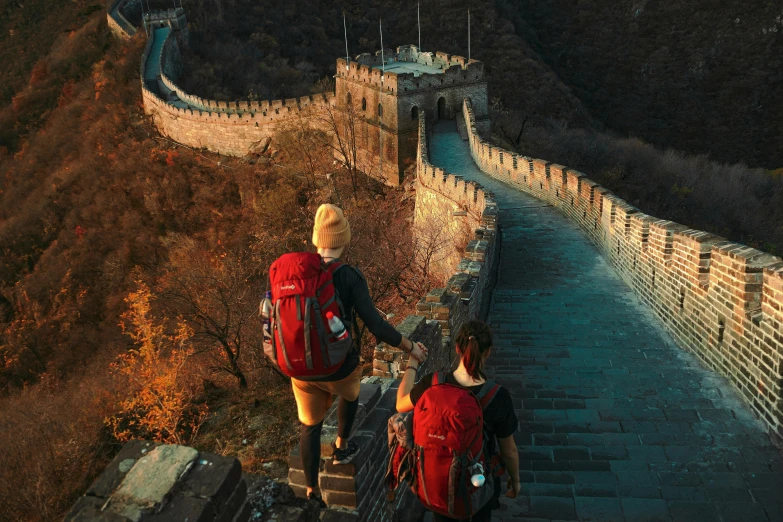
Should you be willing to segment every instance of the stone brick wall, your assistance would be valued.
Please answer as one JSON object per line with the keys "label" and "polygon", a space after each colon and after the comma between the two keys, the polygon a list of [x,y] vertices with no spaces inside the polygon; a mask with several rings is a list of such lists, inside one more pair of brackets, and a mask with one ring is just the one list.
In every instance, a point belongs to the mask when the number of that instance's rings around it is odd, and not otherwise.
{"label": "stone brick wall", "polygon": [[463,107],[473,158],[484,172],[553,205],[579,225],[613,264],[621,276],[651,308],[682,347],[694,353],[709,367],[727,376],[766,425],[773,438],[783,442],[783,299],[783,263],[780,258],[716,236],[644,214],[577,171],[554,163],[509,152],[482,140],[477,130],[471,104],[467,100]]}
{"label": "stone brick wall", "polygon": [[283,522],[316,522],[319,518],[319,510],[315,503],[296,499],[288,486],[263,477],[244,476],[238,459],[199,452],[193,448],[176,445],[162,445],[146,441],[133,441],[126,444],[114,459],[65,517],[65,522],[155,522],[178,521],[211,522],[245,522],[250,520],[271,519]]}
{"label": "stone brick wall", "polygon": [[[497,206],[491,195],[474,182],[467,182],[460,177],[434,167],[429,163],[427,147],[427,117],[425,113],[419,113],[419,149],[417,155],[416,205],[414,215],[414,237],[421,247],[419,255],[428,258],[433,276],[446,282],[445,287],[434,289],[421,299],[417,305],[417,315],[408,317],[399,327],[404,334],[416,332],[423,323],[437,322],[441,331],[441,343],[427,344],[431,355],[420,370],[426,373],[450,368],[454,362],[454,347],[451,339],[465,321],[480,317],[483,305],[487,303],[490,296],[493,266],[499,244],[496,240],[497,228]],[[409,356],[397,348],[382,344],[375,349],[373,360],[373,375],[389,378],[399,378]]]}

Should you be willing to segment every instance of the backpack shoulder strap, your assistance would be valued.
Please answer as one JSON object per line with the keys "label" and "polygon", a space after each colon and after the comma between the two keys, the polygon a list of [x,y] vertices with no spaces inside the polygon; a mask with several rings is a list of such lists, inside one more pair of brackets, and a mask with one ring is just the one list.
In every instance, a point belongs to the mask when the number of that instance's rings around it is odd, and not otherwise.
{"label": "backpack shoulder strap", "polygon": [[496,395],[500,388],[500,385],[492,381],[486,381],[477,396],[480,402],[482,409],[485,410],[489,405]]}
{"label": "backpack shoulder strap", "polygon": [[440,372],[435,372],[432,377],[432,381],[431,385],[435,385],[442,384],[446,382],[446,373],[442,371],[438,371]]}

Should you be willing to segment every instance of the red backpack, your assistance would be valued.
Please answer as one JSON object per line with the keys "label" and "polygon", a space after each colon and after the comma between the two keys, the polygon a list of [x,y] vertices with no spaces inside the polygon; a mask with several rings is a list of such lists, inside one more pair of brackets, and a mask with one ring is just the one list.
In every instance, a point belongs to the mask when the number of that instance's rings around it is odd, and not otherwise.
{"label": "red backpack", "polygon": [[[271,339],[264,342],[265,353],[286,376],[301,378],[328,376],[339,370],[352,347],[351,328],[333,284],[334,273],[343,265],[339,261],[325,264],[318,253],[289,253],[278,258],[271,266],[269,272],[271,286],[273,310],[271,318]],[[341,319],[347,331],[347,336],[341,340],[336,339],[328,326],[327,317],[328,312]]]}
{"label": "red backpack", "polygon": [[[477,396],[461,386],[446,383],[445,372],[433,373],[432,384],[417,401],[412,415],[399,414],[390,419],[389,426],[390,457],[386,480],[390,489],[389,500],[394,498],[393,492],[400,480],[407,479],[411,487],[426,508],[452,518],[463,519],[472,517],[491,499],[494,492],[494,477],[504,473],[498,455],[491,455],[493,441],[485,440],[483,412],[495,396],[501,386],[488,381],[482,387]],[[485,478],[484,486],[476,487],[471,483],[471,476],[482,471]],[[412,448],[406,448],[410,443],[406,431],[412,417]]]}

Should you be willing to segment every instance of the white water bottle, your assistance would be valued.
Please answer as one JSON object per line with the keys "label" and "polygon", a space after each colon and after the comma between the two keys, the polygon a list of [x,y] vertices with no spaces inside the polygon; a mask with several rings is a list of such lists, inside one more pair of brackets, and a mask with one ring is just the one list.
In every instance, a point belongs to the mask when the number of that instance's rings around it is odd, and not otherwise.
{"label": "white water bottle", "polygon": [[473,486],[477,488],[483,486],[485,482],[484,470],[481,463],[476,463],[471,470],[473,474],[470,479]]}
{"label": "white water bottle", "polygon": [[337,339],[339,341],[346,339],[348,335],[348,333],[342,321],[331,312],[327,312],[326,316],[327,318],[328,324],[331,331]]}
{"label": "white water bottle", "polygon": [[271,318],[273,310],[273,307],[271,299],[272,295],[271,291],[266,291],[265,296],[260,307],[260,312],[262,319],[263,336],[265,341],[271,341]]}

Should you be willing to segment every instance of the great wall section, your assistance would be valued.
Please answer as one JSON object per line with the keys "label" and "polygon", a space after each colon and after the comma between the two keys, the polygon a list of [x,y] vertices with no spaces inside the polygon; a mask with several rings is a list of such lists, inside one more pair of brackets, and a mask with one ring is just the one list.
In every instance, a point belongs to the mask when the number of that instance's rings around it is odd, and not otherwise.
{"label": "great wall section", "polygon": [[[486,83],[463,64],[448,74],[461,74],[444,107],[434,84],[395,109],[415,123],[395,126],[394,154],[415,152],[417,177],[414,229],[419,241],[432,247],[432,271],[447,284],[421,297],[415,314],[398,325],[401,332],[431,347],[423,372],[449,367],[453,362],[452,334],[468,319],[487,316],[498,336],[490,373],[512,391],[519,418],[523,495],[515,501],[504,501],[497,520],[721,520],[783,520],[783,455],[783,263],[779,258],[678,224],[645,215],[581,173],[553,163],[504,150],[487,142]],[[243,477],[237,459],[200,454],[193,449],[136,442],[126,446],[73,509],[67,520],[174,520],[185,512],[189,520],[246,521],[256,505],[247,493],[253,477]],[[375,100],[349,81],[332,96],[253,104],[214,102],[191,97],[176,87],[174,20],[184,21],[184,13],[174,10],[151,17],[155,24],[141,64],[145,108],[163,134],[198,148],[233,143],[239,155],[272,136],[275,123],[312,106],[335,106],[343,99],[383,106],[382,87],[369,55],[351,64],[345,74],[371,83],[377,77]],[[374,350],[373,375],[364,380],[354,435],[364,449],[352,464],[336,466],[324,460],[319,484],[329,507],[319,518],[326,521],[420,520],[421,511],[409,493],[400,492],[394,503],[387,502],[383,481],[386,465],[386,421],[393,412],[398,379],[407,355],[382,344]],[[310,522],[320,515],[285,495],[286,487],[301,495],[304,485],[297,449],[289,460],[289,486],[265,482],[275,520]],[[135,28],[122,16],[119,0],[109,10],[109,26],[127,38]],[[335,433],[335,411],[329,412],[321,444],[326,456]],[[457,117],[459,132],[444,136],[434,123]],[[463,157],[443,148],[445,139],[466,143]],[[562,244],[579,236],[590,239],[572,253]],[[574,230],[560,240],[554,227],[571,222]],[[521,194],[531,195],[541,204],[531,205]],[[436,165],[452,164],[455,175]],[[440,161],[430,161],[434,144]],[[600,262],[588,260],[593,249]]]}

